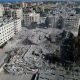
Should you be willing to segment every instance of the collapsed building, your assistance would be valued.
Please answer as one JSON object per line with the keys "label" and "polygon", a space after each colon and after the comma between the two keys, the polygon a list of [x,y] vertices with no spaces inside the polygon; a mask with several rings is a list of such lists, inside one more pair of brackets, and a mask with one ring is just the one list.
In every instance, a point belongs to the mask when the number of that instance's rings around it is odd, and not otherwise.
{"label": "collapsed building", "polygon": [[[12,50],[14,49],[11,50],[9,54],[11,55],[10,61],[6,64],[5,69],[9,72],[16,73],[17,71],[17,69],[19,69],[18,73],[20,71],[24,72],[27,70],[24,70],[24,66],[28,67],[32,69],[35,69],[42,68],[43,65],[44,67],[44,63],[45,63],[43,59],[43,55],[46,54],[51,53],[51,54],[55,52],[56,49],[59,49],[59,46],[55,44],[52,44],[54,40],[52,40],[53,36],[51,39],[52,41],[49,40],[49,36],[51,33],[48,34],[47,32],[49,31],[44,32],[46,31],[42,30],[33,30],[31,35],[28,35],[28,39],[27,43],[28,43],[29,40],[30,42],[30,44],[24,44],[23,41],[25,40],[26,43],[26,39],[22,40],[20,44],[23,44],[24,46],[25,47],[20,47],[17,49]],[[57,32],[59,32],[58,29]],[[32,44],[33,43],[35,44]]]}

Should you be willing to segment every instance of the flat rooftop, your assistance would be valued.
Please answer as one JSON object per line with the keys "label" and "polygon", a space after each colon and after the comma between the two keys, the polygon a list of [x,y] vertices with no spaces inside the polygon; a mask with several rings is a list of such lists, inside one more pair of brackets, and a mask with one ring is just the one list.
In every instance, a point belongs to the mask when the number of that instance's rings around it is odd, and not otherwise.
{"label": "flat rooftop", "polygon": [[[0,18],[0,27],[2,27],[2,26],[11,22],[17,19],[10,18]],[[20,18],[16,18],[18,19]]]}

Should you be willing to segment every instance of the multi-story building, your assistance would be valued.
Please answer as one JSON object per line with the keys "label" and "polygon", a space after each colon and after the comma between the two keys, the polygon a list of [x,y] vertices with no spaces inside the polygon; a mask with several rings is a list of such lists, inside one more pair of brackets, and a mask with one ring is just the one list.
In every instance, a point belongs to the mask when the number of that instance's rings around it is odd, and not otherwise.
{"label": "multi-story building", "polygon": [[55,28],[56,26],[57,21],[59,20],[59,16],[57,15],[52,15],[54,16],[49,16],[50,20],[51,27]]}
{"label": "multi-story building", "polygon": [[31,2],[22,2],[21,4],[22,8],[29,7],[32,5]]}
{"label": "multi-story building", "polygon": [[32,22],[37,22],[38,25],[40,22],[40,14],[39,13],[35,13],[35,11],[31,12],[30,12],[26,14],[23,14],[24,24],[25,26],[29,26]]}
{"label": "multi-story building", "polygon": [[41,17],[40,19],[40,23],[45,23],[46,17]]}
{"label": "multi-story building", "polygon": [[15,34],[21,30],[21,19],[15,19],[17,20],[8,19],[10,20],[6,20],[2,23],[0,23],[0,46],[6,42],[11,38],[14,37]]}
{"label": "multi-story building", "polygon": [[0,5],[0,17],[3,17],[4,9],[3,5],[1,3]]}
{"label": "multi-story building", "polygon": [[17,9],[15,10],[16,14],[17,19],[18,18],[21,18],[22,21],[23,17],[23,12],[22,8]]}
{"label": "multi-story building", "polygon": [[[53,14],[56,18],[54,18],[55,20],[55,24],[56,22],[57,21],[59,16],[62,16],[63,20],[63,27],[64,25],[63,29],[67,30],[73,33],[75,37],[76,36],[78,35],[79,23],[79,18],[80,14],[79,16],[77,16],[76,11],[72,8],[67,7],[63,6],[59,7],[61,8],[58,7],[53,9]],[[57,16],[58,17],[56,17],[56,16]]]}
{"label": "multi-story building", "polygon": [[19,9],[11,9],[11,16],[15,18],[21,18],[22,21],[23,19],[23,12],[22,8],[17,8]]}
{"label": "multi-story building", "polygon": [[22,27],[21,29],[21,19],[19,19],[21,18],[14,20],[14,24],[15,34],[21,31]]}
{"label": "multi-story building", "polygon": [[22,3],[21,5],[23,8],[28,6],[27,3],[23,2]]}
{"label": "multi-story building", "polygon": [[75,15],[71,15],[69,16],[64,18],[64,28],[67,28],[65,29],[71,31],[76,37],[78,34],[79,22],[79,18]]}

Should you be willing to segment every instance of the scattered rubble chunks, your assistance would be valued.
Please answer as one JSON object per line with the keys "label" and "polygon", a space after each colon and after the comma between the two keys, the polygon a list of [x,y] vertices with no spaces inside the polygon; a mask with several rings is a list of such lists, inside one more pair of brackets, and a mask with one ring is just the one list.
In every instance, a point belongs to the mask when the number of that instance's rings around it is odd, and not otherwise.
{"label": "scattered rubble chunks", "polygon": [[45,36],[47,35],[47,34],[41,31],[34,31],[32,35],[30,36],[29,37],[30,40],[34,43],[39,44],[46,40]]}
{"label": "scattered rubble chunks", "polygon": [[[46,32],[42,30],[32,30],[30,34],[28,33],[29,34],[25,36],[24,34],[26,34],[26,31],[21,34],[20,37],[18,34],[19,39],[20,39],[21,39],[21,43],[19,43],[24,45],[24,47],[18,47],[9,52],[9,53],[11,56],[10,61],[7,63],[6,64],[4,68],[9,72],[12,73],[16,74],[16,73],[20,74],[29,72],[30,70],[31,72],[37,70],[35,69],[42,68],[44,66],[45,62],[44,60],[43,62],[43,58],[42,55],[45,54],[50,53],[54,53],[57,48],[58,50],[58,46],[54,44],[53,43],[51,34],[46,31]],[[17,37],[14,38],[17,38],[18,39]]]}
{"label": "scattered rubble chunks", "polygon": [[22,43],[22,44],[26,45],[30,45],[34,44],[32,41],[27,38],[23,40]]}
{"label": "scattered rubble chunks", "polygon": [[[41,58],[38,57],[36,57],[36,55],[34,56],[34,58],[30,56],[32,56],[32,54],[31,55],[29,53],[30,57],[26,57],[26,62],[24,58],[23,53],[24,55],[28,53],[26,51],[28,50],[24,48],[16,49],[17,51],[16,51],[16,54],[11,57],[10,60],[8,63],[6,63],[6,65],[4,67],[5,70],[6,70],[7,72],[9,72],[9,73],[13,73],[13,74],[23,74],[24,73],[37,71],[36,70],[39,67],[42,67],[38,65],[41,65],[40,61],[41,61]],[[12,51],[12,53],[15,53],[15,50],[14,51]],[[21,53],[19,54],[19,51],[22,52],[22,54]],[[37,53],[37,52],[36,53]],[[24,54],[25,53],[25,54]]]}

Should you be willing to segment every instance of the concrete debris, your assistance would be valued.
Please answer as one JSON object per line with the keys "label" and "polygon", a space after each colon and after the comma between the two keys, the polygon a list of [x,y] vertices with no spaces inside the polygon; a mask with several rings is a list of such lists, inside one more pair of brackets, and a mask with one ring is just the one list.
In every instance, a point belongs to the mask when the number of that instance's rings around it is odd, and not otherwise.
{"label": "concrete debris", "polygon": [[[14,37],[14,41],[16,39],[18,41],[20,41],[15,44],[16,48],[12,47],[12,49],[9,49],[12,51],[8,51],[7,54],[9,54],[11,57],[9,62],[7,62],[4,68],[4,69],[8,70],[6,71],[12,73],[16,74],[16,73],[20,74],[29,72],[33,72],[37,70],[38,69],[44,69],[45,66],[48,65],[43,59],[43,54],[47,54],[51,53],[52,55],[52,53],[57,54],[53,52],[55,52],[55,50],[59,50],[59,46],[53,43],[53,39],[52,36],[53,32],[55,32],[55,30],[53,31],[52,29],[48,30],[39,29],[37,28],[32,30],[28,30],[24,28],[23,29],[22,33],[16,34],[18,35]],[[59,32],[57,29],[56,31]],[[54,37],[55,39],[55,36]]]}
{"label": "concrete debris", "polygon": [[[41,58],[39,58],[39,56],[36,56],[36,55],[35,56],[34,55],[32,56],[33,55],[28,53],[29,52],[29,49],[28,50],[24,48],[16,49],[16,51],[15,50],[11,52],[11,55],[12,57],[10,59],[9,63],[6,64],[4,67],[4,69],[6,69],[8,73],[9,72],[9,73],[13,73],[13,74],[22,74],[22,73],[27,73],[28,72],[29,73],[29,72],[33,72],[33,73],[36,72],[36,71],[39,67],[41,67],[41,62],[42,62]],[[29,55],[28,57],[25,58],[26,55]],[[37,54],[37,50],[36,50],[36,54]],[[12,54],[14,54],[13,56]],[[15,54],[15,53],[17,53]],[[29,47],[30,48],[30,47]],[[22,53],[22,54],[21,53]]]}
{"label": "concrete debris", "polygon": [[[60,54],[59,52],[60,46],[60,45],[61,44],[57,44],[56,40],[60,40],[61,39],[62,41],[62,36],[63,36],[65,35],[59,36],[57,35],[61,35],[64,31],[60,31],[60,30],[54,28],[54,29],[38,29],[26,30],[28,29],[24,28],[23,29],[22,33],[20,33],[15,36],[13,41],[9,42],[9,46],[5,47],[6,52],[9,56],[8,55],[9,59],[5,61],[4,71],[5,69],[8,73],[21,75],[24,74],[28,74],[26,75],[32,74],[30,75],[35,74],[38,72],[39,74],[38,78],[40,78],[37,80],[54,80],[52,79],[57,80],[71,80],[75,79],[80,80],[80,74],[79,74],[80,72],[79,67],[79,72],[75,70],[70,71],[66,70],[62,67],[62,64],[59,64],[59,66],[56,62],[55,64],[49,63],[49,60],[45,60],[45,59],[44,55],[49,54],[53,54],[57,56],[61,55]],[[14,42],[16,44],[11,44]],[[60,41],[58,42],[60,43]],[[18,41],[15,41],[16,40]],[[69,73],[71,74],[68,74]]]}

